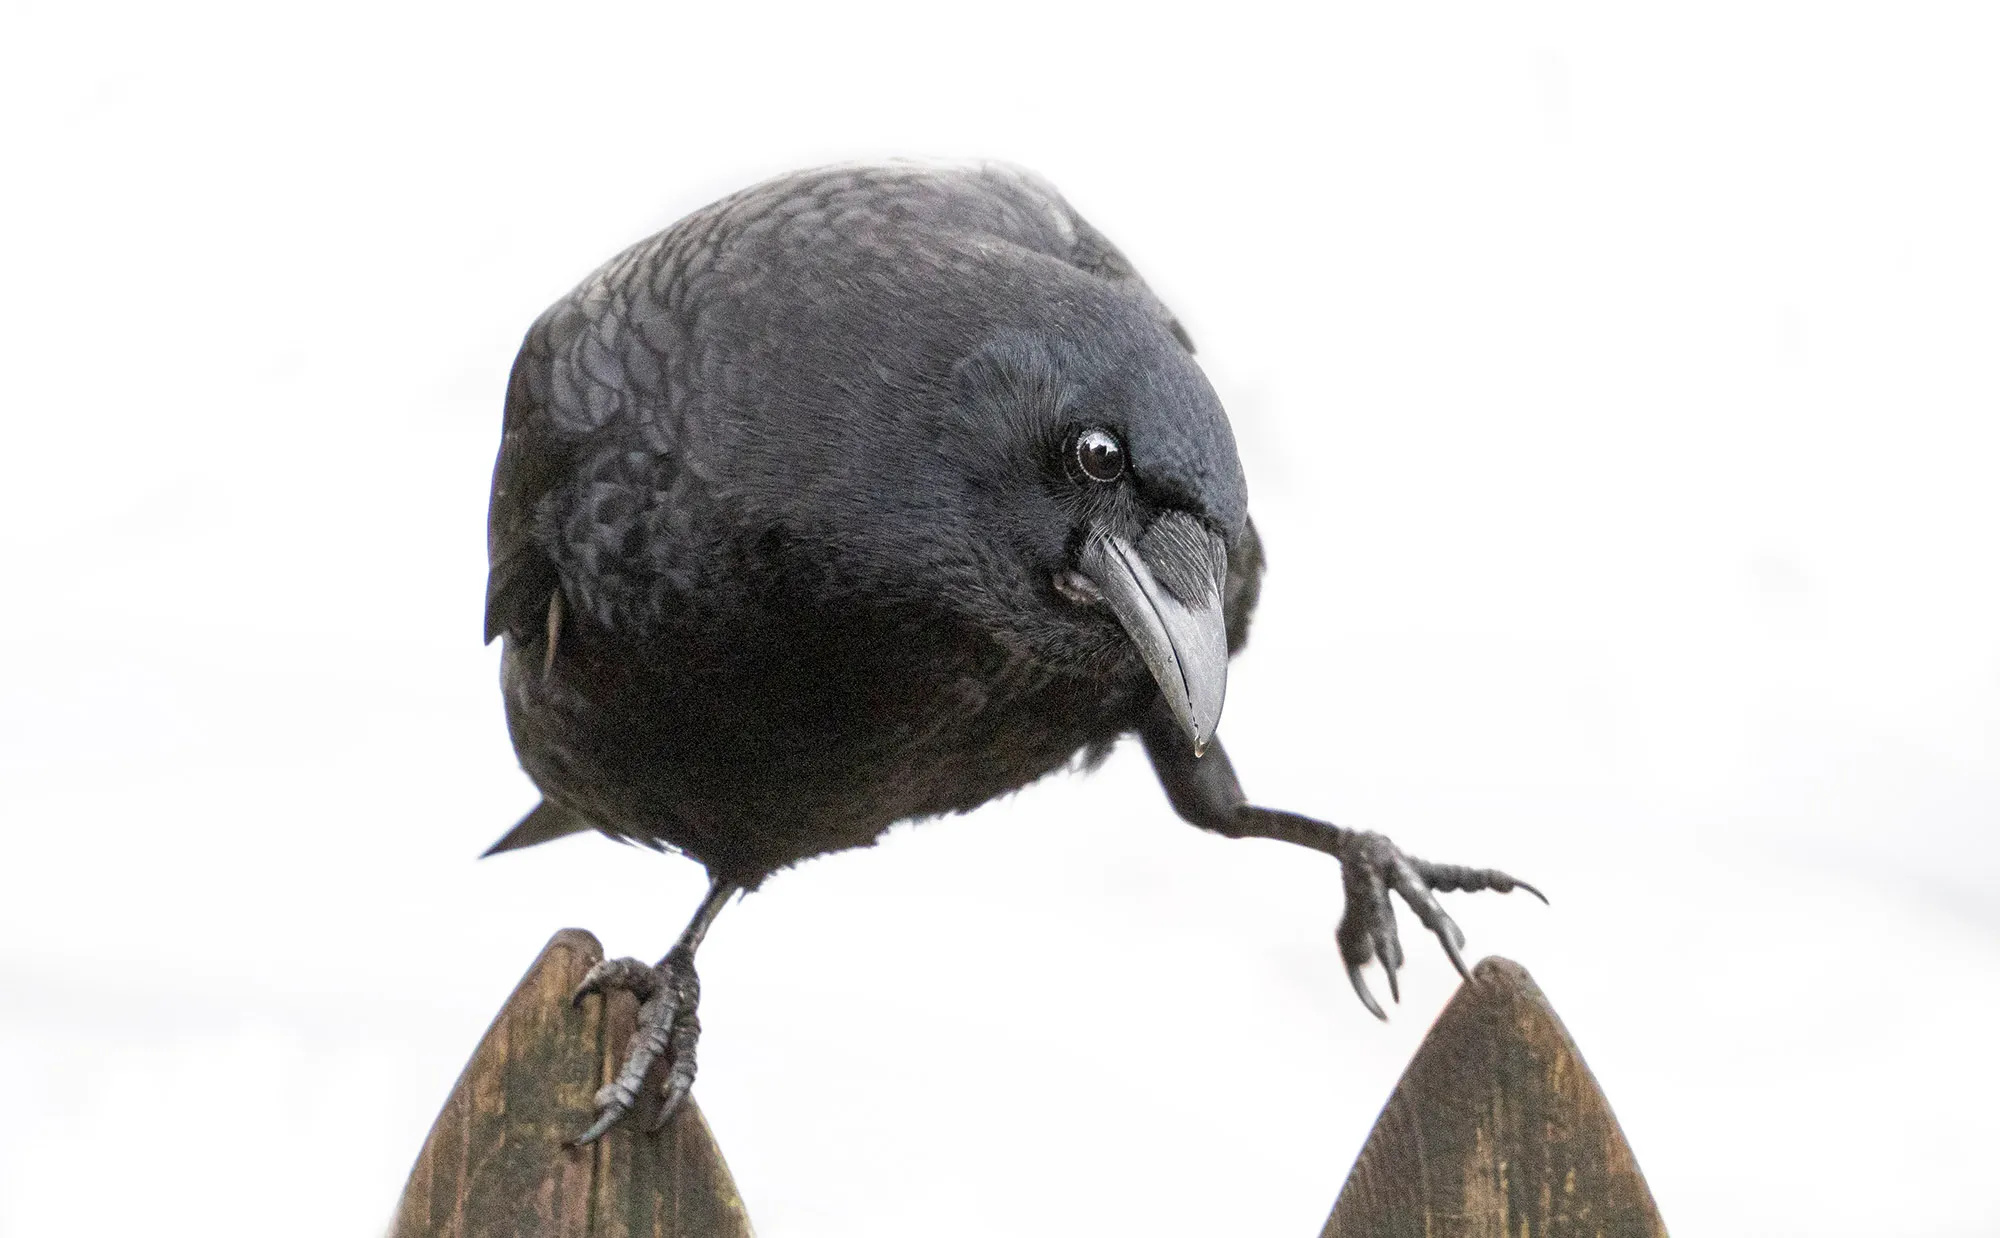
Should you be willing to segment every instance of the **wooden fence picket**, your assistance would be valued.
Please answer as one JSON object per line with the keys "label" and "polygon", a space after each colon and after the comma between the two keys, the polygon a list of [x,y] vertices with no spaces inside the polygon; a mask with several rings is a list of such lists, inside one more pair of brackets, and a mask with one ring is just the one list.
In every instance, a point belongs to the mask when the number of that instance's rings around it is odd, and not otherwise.
{"label": "wooden fence picket", "polygon": [[[657,1136],[621,1131],[581,1150],[563,1142],[590,1123],[594,1091],[612,1077],[635,1021],[635,1002],[625,992],[571,1008],[568,996],[603,951],[592,934],[569,928],[552,938],[489,1027],[430,1132],[400,1201],[390,1238],[751,1238],[752,1229],[725,1162],[698,1108],[690,1100]],[[1666,1238],[1664,1225],[1611,1109],[1545,996],[1519,964],[1489,957],[1442,1012],[1386,1104],[1334,1206],[1320,1238]]]}

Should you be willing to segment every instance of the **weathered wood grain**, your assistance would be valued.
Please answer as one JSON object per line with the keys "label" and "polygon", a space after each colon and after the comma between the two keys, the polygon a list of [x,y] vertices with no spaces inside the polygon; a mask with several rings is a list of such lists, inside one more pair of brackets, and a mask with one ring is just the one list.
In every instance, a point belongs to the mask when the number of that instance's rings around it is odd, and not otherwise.
{"label": "weathered wood grain", "polygon": [[1344,1187],[1320,1238],[1665,1238],[1665,1226],[1610,1107],[1557,1015],[1525,969],[1506,959],[1488,958],[1475,969],[1476,984],[1463,987],[1439,1017],[1389,1099]]}
{"label": "weathered wood grain", "polygon": [[603,950],[591,933],[568,928],[551,939],[486,1032],[431,1130],[405,1187],[391,1230],[392,1238],[750,1238],[751,1229],[729,1172],[704,1120],[691,1099],[657,1136],[623,1128],[583,1150],[566,1148],[563,1141],[586,1128],[592,1119],[592,1096],[614,1073],[635,1021],[636,1003],[626,992],[571,1008],[568,997]]}

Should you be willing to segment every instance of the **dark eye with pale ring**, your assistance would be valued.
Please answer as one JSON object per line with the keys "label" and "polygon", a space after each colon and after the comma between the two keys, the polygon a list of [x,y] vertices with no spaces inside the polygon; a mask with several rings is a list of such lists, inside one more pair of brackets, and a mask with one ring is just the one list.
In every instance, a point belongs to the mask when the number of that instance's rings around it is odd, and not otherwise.
{"label": "dark eye with pale ring", "polygon": [[1084,476],[1095,482],[1108,483],[1117,480],[1125,470],[1125,452],[1122,444],[1114,434],[1100,427],[1081,430],[1075,437],[1073,451],[1075,466]]}

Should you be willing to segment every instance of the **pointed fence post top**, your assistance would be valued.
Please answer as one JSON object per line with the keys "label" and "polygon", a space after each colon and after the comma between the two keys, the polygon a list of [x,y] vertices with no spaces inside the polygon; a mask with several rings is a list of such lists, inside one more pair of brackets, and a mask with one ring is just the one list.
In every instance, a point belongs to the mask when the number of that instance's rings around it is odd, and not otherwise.
{"label": "pointed fence post top", "polygon": [[437,1119],[412,1170],[391,1229],[391,1238],[746,1238],[753,1235],[732,1178],[700,1112],[690,1099],[658,1134],[623,1132],[579,1150],[565,1144],[594,1118],[593,1094],[614,1074],[636,1023],[636,1004],[628,992],[571,1006],[569,996],[604,952],[594,935],[580,929],[564,929],[551,938],[487,1030]]}
{"label": "pointed fence post top", "polygon": [[1443,1235],[1552,1238],[1665,1238],[1665,1226],[1609,1105],[1550,1003],[1524,968],[1508,959],[1487,958],[1441,1013],[1390,1097],[1347,1180],[1320,1238],[1438,1238]]}

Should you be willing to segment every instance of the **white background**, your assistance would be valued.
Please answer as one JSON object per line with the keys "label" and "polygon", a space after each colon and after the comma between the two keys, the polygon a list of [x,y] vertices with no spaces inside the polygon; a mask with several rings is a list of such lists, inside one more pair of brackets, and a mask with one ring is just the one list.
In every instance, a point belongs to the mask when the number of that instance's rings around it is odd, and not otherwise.
{"label": "white background", "polygon": [[[1513,868],[1555,899],[1456,897],[1472,949],[1522,959],[1554,999],[1614,1103],[1669,1222],[1683,1235],[2000,1233],[2000,1036],[2000,432],[2000,44],[1989,8],[1667,5],[1644,17],[1596,6],[1083,8],[1061,5],[429,9],[343,5],[13,5],[1,40],[0,830],[0,1235],[367,1235],[382,1227],[431,1118],[498,1002],[554,929],[587,925],[616,953],[661,953],[699,895],[696,867],[589,837],[481,864],[473,857],[535,800],[510,753],[480,620],[485,496],[508,363],[533,315],[617,249],[727,190],[803,164],[904,154],[1007,157],[1043,172],[1124,249],[1189,326],[1233,417],[1272,567],[1253,645],[1235,666],[1223,732],[1256,799],[1386,831],[1423,856]],[[1215,840],[1174,821],[1139,754],[780,877],[722,917],[705,951],[701,1098],[763,1235],[1314,1234],[1380,1104],[1455,977],[1414,935],[1405,1002],[1385,1029],[1354,1002],[1336,957],[1337,865],[1275,844]]]}

